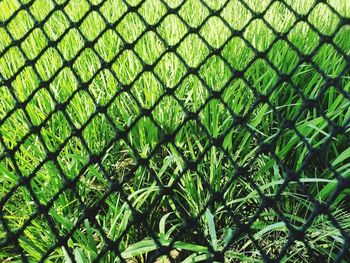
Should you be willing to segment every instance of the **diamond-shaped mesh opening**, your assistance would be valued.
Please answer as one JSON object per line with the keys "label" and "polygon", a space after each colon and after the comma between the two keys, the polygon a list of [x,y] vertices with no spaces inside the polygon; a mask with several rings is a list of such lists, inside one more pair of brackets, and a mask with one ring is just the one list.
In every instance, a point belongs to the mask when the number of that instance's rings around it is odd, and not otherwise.
{"label": "diamond-shaped mesh opening", "polygon": [[134,40],[138,39],[142,32],[144,31],[145,27],[143,23],[139,17],[136,13],[130,13],[126,14],[122,21],[119,23],[116,29],[126,42],[130,43],[136,41]]}
{"label": "diamond-shaped mesh opening", "polygon": [[150,160],[150,169],[155,176],[161,181],[162,185],[171,185],[183,170],[184,166],[184,163],[179,153],[172,144],[168,143],[161,146],[152,156]]}
{"label": "diamond-shaped mesh opening", "polygon": [[[2,183],[6,184],[9,187],[7,188],[2,188],[1,191],[1,196],[6,196],[15,185],[18,179],[19,178],[17,174],[14,170],[14,166],[12,161],[11,160],[7,158],[4,158],[1,160],[0,165],[0,170],[4,176],[3,175]],[[3,152],[2,150],[1,155],[3,157]]]}
{"label": "diamond-shaped mesh opening", "polygon": [[176,45],[186,33],[187,29],[186,25],[182,22],[178,16],[172,14],[170,15],[169,15],[165,18],[157,29],[157,30],[161,36],[166,42],[169,45]]}
{"label": "diamond-shaped mesh opening", "polygon": [[[94,102],[90,96],[87,92],[82,90],[75,94],[74,96],[70,101],[66,109],[66,113],[67,113],[70,119],[77,128],[81,128],[87,121],[94,112],[95,111],[95,107]],[[84,103],[82,104],[80,106],[80,103]]]}
{"label": "diamond-shaped mesh opening", "polygon": [[204,135],[204,128],[196,121],[190,120],[183,124],[177,133],[175,139],[176,145],[181,150],[184,157],[188,160],[196,160],[200,154],[202,154],[206,145],[206,139]]}
{"label": "diamond-shaped mesh opening", "polygon": [[[349,104],[349,99],[345,97],[345,96],[343,92],[345,91],[334,86],[330,86],[324,91],[323,95],[324,97],[321,104],[323,108],[329,107],[329,111],[325,114],[334,124],[342,126],[346,125],[346,120],[345,122],[346,116],[347,108]],[[348,84],[345,90],[349,90],[349,84]],[[341,133],[338,134],[341,135]]]}
{"label": "diamond-shaped mesh opening", "polygon": [[[279,40],[272,46],[268,53],[267,57],[274,66],[283,74],[289,74],[296,67],[298,62],[299,62],[299,57],[297,53],[289,47],[288,43],[286,41],[280,40]],[[282,49],[285,52],[281,52]],[[288,63],[285,62],[288,61]]]}
{"label": "diamond-shaped mesh opening", "polygon": [[285,5],[280,2],[274,2],[267,11],[264,16],[264,19],[278,32],[286,32],[291,28],[295,21],[295,16],[292,11],[289,10]]}
{"label": "diamond-shaped mesh opening", "polygon": [[[301,134],[310,146],[316,148],[324,144],[326,140],[330,135],[331,131],[331,127],[330,126],[323,117],[319,116],[321,117],[316,118],[315,120],[306,122],[303,126],[301,126],[297,127],[297,129]],[[306,126],[307,128],[304,127]]]}
{"label": "diamond-shaped mesh opening", "polygon": [[102,171],[101,166],[95,165],[91,165],[80,179],[79,184],[78,182],[79,195],[81,199],[87,207],[91,207],[99,202],[101,198],[105,195],[109,185],[108,180]]}
{"label": "diamond-shaped mesh opening", "polygon": [[108,115],[112,120],[115,126],[120,130],[124,130],[130,126],[140,113],[139,105],[138,104],[129,93],[125,92],[119,94],[118,95],[111,103],[107,111]]}
{"label": "diamond-shaped mesh opening", "polygon": [[130,132],[128,138],[129,142],[137,151],[141,158],[146,158],[150,154],[155,147],[159,139],[159,131],[153,120],[149,117],[141,117],[137,122]]}
{"label": "diamond-shaped mesh opening", "polygon": [[90,2],[92,6],[97,6],[102,3],[102,0],[91,0]]}
{"label": "diamond-shaped mesh opening", "polygon": [[66,177],[71,179],[76,177],[81,171],[83,167],[88,161],[86,149],[79,138],[75,137],[71,137],[65,144],[57,157],[58,164],[59,164]]}
{"label": "diamond-shaped mesh opening", "polygon": [[0,118],[3,119],[8,113],[14,107],[15,103],[14,99],[10,91],[7,87],[3,86],[1,86],[0,89],[0,95],[2,99],[3,97],[3,102],[1,105]]}
{"label": "diamond-shaped mesh opening", "polygon": [[200,117],[201,121],[203,125],[207,131],[209,136],[213,138],[217,138],[227,132],[229,128],[232,123],[232,118],[228,110],[226,109],[224,104],[218,100],[214,99],[208,102],[201,112]]}
{"label": "diamond-shaped mesh opening", "polygon": [[56,40],[66,31],[69,26],[69,22],[66,17],[62,11],[58,10],[53,13],[46,22],[43,27],[48,36],[51,40]]}
{"label": "diamond-shaped mesh opening", "polygon": [[163,88],[162,86],[156,78],[153,73],[149,72],[146,72],[142,74],[142,75],[135,83],[132,88],[131,91],[134,96],[135,97],[142,108],[149,109],[154,106],[156,102],[163,93]]}
{"label": "diamond-shaped mesh opening", "polygon": [[93,117],[93,118],[87,125],[84,129],[82,133],[83,138],[87,141],[87,144],[90,151],[95,154],[99,154],[110,142],[115,136],[115,133],[113,128],[106,118],[103,114],[99,114]]}
{"label": "diamond-shaped mesh opening", "polygon": [[[321,3],[314,7],[308,18],[309,22],[322,34],[331,35],[335,30],[336,29],[339,22],[339,18],[326,4],[322,3]],[[322,18],[318,15],[316,15],[320,13],[323,13]]]}
{"label": "diamond-shaped mesh opening", "polygon": [[44,141],[47,149],[52,152],[56,151],[71,134],[71,127],[64,113],[58,111],[51,116],[41,130],[41,134]]}
{"label": "diamond-shaped mesh opening", "polygon": [[[314,67],[314,66],[308,63],[303,63],[302,65],[298,67],[291,79],[293,84],[294,84],[294,87],[299,89],[301,93],[301,94],[305,95],[306,98],[311,99],[315,99],[320,93],[326,83],[324,78]],[[306,85],[304,84],[302,83],[306,83]]]}
{"label": "diamond-shaped mesh opening", "polygon": [[199,74],[208,86],[212,91],[218,91],[222,89],[227,83],[231,77],[231,73],[229,68],[228,67],[220,57],[216,56],[211,56],[199,70]]}
{"label": "diamond-shaped mesh opening", "polygon": [[[250,107],[254,102],[254,96],[248,85],[241,79],[233,79],[227,86],[221,96],[224,102],[226,102],[229,108],[237,115],[245,115]],[[242,95],[245,94],[245,96]]]}
{"label": "diamond-shaped mesh opening", "polygon": [[177,85],[182,78],[186,71],[185,65],[182,62],[179,58],[175,53],[166,53],[158,63],[154,71],[156,74],[161,80],[163,84],[167,87],[173,88],[176,84]]}
{"label": "diamond-shaped mesh opening", "polygon": [[69,242],[70,246],[75,247],[76,245],[81,243],[84,244],[84,248],[75,251],[79,251],[80,252],[75,252],[76,255],[80,255],[77,257],[84,258],[89,258],[93,261],[97,256],[97,254],[100,250],[97,244],[101,243],[104,244],[103,237],[98,230],[94,225],[94,221],[90,219],[85,219],[79,228],[74,231],[73,230],[72,236],[69,240]]}
{"label": "diamond-shaped mesh opening", "polygon": [[[303,106],[303,96],[305,95],[302,90],[298,90],[298,86],[294,86],[290,83],[284,82],[283,83],[276,85],[269,97],[269,101],[273,106],[275,110],[273,113],[276,115],[277,113],[282,119],[282,121],[291,121],[298,117]],[[299,88],[304,88],[303,86]]]}
{"label": "diamond-shaped mesh opening", "polygon": [[142,37],[137,43],[135,47],[135,50],[146,64],[153,64],[159,57],[163,52],[165,49],[163,44],[159,38],[155,33],[151,31],[152,32],[148,32],[144,35]]}
{"label": "diamond-shaped mesh opening", "polygon": [[349,43],[345,40],[348,39],[350,32],[350,27],[345,25],[346,26],[341,27],[338,32],[337,32],[335,37],[333,41],[335,45],[339,47],[345,54],[348,49],[349,45]]}
{"label": "diamond-shaped mesh opening", "polygon": [[0,31],[1,32],[0,37],[0,52],[1,52],[7,47],[11,44],[11,39],[10,37],[4,28],[1,28]]}
{"label": "diamond-shaped mesh opening", "polygon": [[114,31],[110,29],[105,32],[99,39],[94,47],[95,50],[102,58],[103,59],[108,62],[112,60],[120,51],[123,47],[123,43],[122,41]]}
{"label": "diamond-shaped mesh opening", "polygon": [[209,96],[209,92],[198,77],[194,75],[190,75],[184,79],[176,90],[175,95],[179,101],[180,101],[184,108],[191,112],[197,112],[199,109],[203,104],[208,97]]}
{"label": "diamond-shaped mesh opening", "polygon": [[101,65],[98,57],[95,52],[91,49],[85,49],[80,55],[77,59],[73,65],[73,69],[78,75],[82,81],[86,82],[90,80],[96,73],[99,69]]}
{"label": "diamond-shaped mesh opening", "polygon": [[[343,71],[346,65],[346,63],[342,55],[339,54],[339,53],[332,45],[328,44],[323,44],[319,49],[317,53],[313,58],[313,60],[320,68],[325,75],[332,77],[336,76],[339,74]],[[327,57],[327,61],[325,61],[321,62],[322,56],[323,58]],[[328,66],[332,65],[332,67]]]}
{"label": "diamond-shaped mesh opening", "polygon": [[[37,217],[27,226],[23,234],[19,238],[19,246],[27,253],[32,253],[35,260],[40,261],[41,257],[42,251],[46,251],[50,250],[51,246],[55,243],[56,237],[50,227],[49,223],[46,219],[42,219]],[[35,242],[36,244],[35,248],[32,247],[32,242]],[[58,253],[60,249],[55,249],[54,253]],[[40,230],[38,232],[38,226],[40,226]]]}
{"label": "diamond-shaped mesh opening", "polygon": [[[125,141],[120,139],[119,142],[119,148],[114,150],[118,150],[116,154],[108,154],[100,166],[100,167],[106,171],[107,168],[111,168],[108,174],[104,174],[104,176],[109,182],[116,183],[120,183],[124,181],[130,181],[130,173],[135,172],[136,174],[135,168],[136,164],[134,158],[133,160],[133,155],[132,151]],[[109,197],[115,196],[120,194],[117,190],[109,195]],[[123,191],[124,192],[128,191],[125,188]],[[108,209],[108,207],[105,208]],[[133,189],[128,189],[131,190]]]}
{"label": "diamond-shaped mesh opening", "polygon": [[348,9],[347,4],[346,2],[341,2],[343,3],[338,2],[335,0],[328,0],[327,3],[333,8],[342,16],[347,18],[350,17],[350,14]]}
{"label": "diamond-shaped mesh opening", "polygon": [[152,114],[154,119],[162,129],[163,133],[169,134],[173,133],[178,127],[178,126],[182,124],[185,114],[182,108],[176,100],[171,96],[165,96],[161,101],[154,110]]}
{"label": "diamond-shaped mesh opening", "polygon": [[[295,169],[300,169],[303,163],[307,158],[308,150],[307,143],[309,143],[304,136],[311,136],[313,129],[308,127],[306,123],[302,123],[298,125],[293,129],[286,129],[279,137],[276,141],[276,145],[278,145],[280,150],[276,150],[276,156],[284,160],[286,164],[297,168]],[[290,157],[298,153],[298,159],[291,159]],[[319,159],[314,161],[320,161]]]}
{"label": "diamond-shaped mesh opening", "polygon": [[38,88],[39,82],[38,76],[36,74],[32,67],[28,66],[29,67],[26,67],[22,70],[20,72],[12,83],[12,87],[14,91],[14,93],[16,97],[19,101],[23,101],[27,100],[30,95]]}
{"label": "diamond-shaped mesh opening", "polygon": [[0,61],[1,69],[1,74],[3,78],[7,79],[16,74],[19,69],[24,65],[25,61],[23,55],[20,50],[16,47],[12,47],[1,57]]}
{"label": "diamond-shaped mesh opening", "polygon": [[31,121],[33,125],[37,126],[41,124],[45,119],[54,109],[54,103],[47,90],[43,88],[41,89],[35,93],[34,97],[29,101],[26,107],[26,111],[27,111]]}
{"label": "diamond-shaped mesh opening", "polygon": [[247,3],[246,4],[253,12],[260,13],[264,12],[272,2],[271,0],[263,1],[258,2],[253,0],[248,0],[243,2]]}
{"label": "diamond-shaped mesh opening", "polygon": [[265,22],[261,19],[257,19],[255,20],[254,20],[246,27],[243,35],[245,38],[256,50],[261,52],[266,51],[266,49],[270,46],[273,41],[275,37],[273,33],[270,28],[268,28]]}
{"label": "diamond-shaped mesh opening", "polygon": [[105,0],[103,4],[100,9],[100,13],[109,21],[107,22],[113,23],[117,21],[125,13],[127,9],[126,5],[124,4],[122,0]]}
{"label": "diamond-shaped mesh opening", "polygon": [[[254,58],[254,54],[253,50],[249,47],[247,45],[244,41],[244,40],[238,37],[235,37],[227,43],[224,47],[222,51],[222,55],[230,64],[235,70],[242,70],[246,68],[250,61]],[[233,57],[232,54],[236,54]]]}
{"label": "diamond-shaped mesh opening", "polygon": [[[202,24],[202,23],[206,18],[209,14],[209,12],[205,5],[200,1],[198,0],[189,0],[191,1],[186,1],[179,12],[180,16],[185,20],[188,25],[195,28]],[[195,11],[197,12],[192,12],[193,9],[197,10]]]}
{"label": "diamond-shaped mesh opening", "polygon": [[[248,87],[250,87],[252,91],[252,92],[267,95],[273,89],[276,84],[278,80],[278,75],[276,71],[272,68],[266,60],[262,59],[256,59],[244,73],[249,84]],[[255,97],[255,99],[259,99],[257,98]]]}
{"label": "diamond-shaped mesh opening", "polygon": [[85,0],[82,1],[78,0],[72,0],[71,2],[70,0],[66,6],[65,5],[64,12],[67,14],[68,18],[74,22],[76,22],[80,20],[89,10],[89,5],[87,1]]}
{"label": "diamond-shaped mesh opening", "polygon": [[62,59],[58,52],[53,48],[48,48],[45,52],[36,63],[35,67],[40,76],[43,80],[49,80],[56,72],[62,65]]}
{"label": "diamond-shaped mesh opening", "polygon": [[252,17],[250,9],[245,6],[243,1],[237,0],[232,0],[234,1],[229,1],[227,5],[224,8],[220,15],[230,26],[232,29],[237,30],[242,30],[248,23]]}
{"label": "diamond-shaped mesh opening", "polygon": [[2,220],[6,220],[7,227],[14,232],[22,227],[26,223],[29,218],[36,210],[34,201],[29,192],[25,187],[21,186],[14,191],[5,204],[7,208],[4,212],[4,215],[2,216]]}
{"label": "diamond-shaped mesh opening", "polygon": [[62,103],[68,100],[76,89],[78,88],[78,82],[73,73],[71,69],[67,67],[66,67],[59,71],[59,72],[50,85],[50,90],[52,93],[54,98],[57,102]]}
{"label": "diamond-shaped mesh opening", "polygon": [[79,28],[81,33],[90,41],[95,40],[96,38],[101,32],[105,27],[104,21],[98,12],[91,12],[84,20]]}
{"label": "diamond-shaped mesh opening", "polygon": [[157,23],[166,13],[166,7],[162,2],[161,0],[146,0],[138,10],[139,14],[143,17],[148,24],[153,25]]}
{"label": "diamond-shaped mesh opening", "polygon": [[295,1],[289,0],[285,2],[297,13],[301,15],[305,15],[309,13],[312,9],[316,2],[315,0],[308,0],[301,2],[303,3],[298,3]]}
{"label": "diamond-shaped mesh opening", "polygon": [[117,81],[110,70],[106,69],[99,72],[92,81],[89,87],[90,94],[95,102],[99,105],[103,105],[104,106],[110,102],[113,97],[120,89]]}
{"label": "diamond-shaped mesh opening", "polygon": [[350,222],[349,209],[349,104],[349,19],[350,7],[346,1],[240,0],[82,0],[5,0],[0,2],[0,219],[0,261],[41,262],[200,262],[348,262]]}
{"label": "diamond-shaped mesh opening", "polygon": [[184,39],[177,50],[180,55],[190,67],[196,67],[208,56],[209,52],[208,48],[198,35],[194,34],[190,34]]}
{"label": "diamond-shaped mesh opening", "polygon": [[[197,171],[187,171],[181,178],[178,188],[182,190],[185,189],[191,189],[190,191],[184,192],[184,195],[176,196],[174,199],[173,210],[178,211],[179,216],[185,220],[188,218],[195,218],[202,209],[204,204],[209,201],[210,195],[210,191],[205,192],[204,189],[207,189],[207,178],[203,178]],[[196,241],[201,245],[206,242],[203,233],[200,232],[199,227],[197,229],[196,225],[191,225],[192,231],[195,231],[200,238]],[[186,235],[186,233],[183,234]]]}
{"label": "diamond-shaped mesh opening", "polygon": [[83,48],[84,43],[82,37],[78,31],[77,29],[73,28],[67,32],[58,44],[58,48],[66,60],[71,60],[76,57],[77,53]]}
{"label": "diamond-shaped mesh opening", "polygon": [[201,29],[200,33],[212,47],[218,48],[222,46],[225,41],[230,37],[230,31],[228,27],[224,24],[220,18],[216,17],[211,17],[203,26]]}
{"label": "diamond-shaped mesh opening", "polygon": [[[49,203],[55,194],[61,189],[62,185],[62,179],[58,170],[54,163],[51,161],[44,163],[42,167],[35,174],[32,180],[30,185],[36,197],[40,203],[44,205]],[[49,195],[45,193],[45,189],[49,187],[53,190]]]}
{"label": "diamond-shaped mesh opening", "polygon": [[44,20],[47,16],[54,8],[54,3],[51,1],[53,0],[37,0],[31,5],[30,10],[32,14],[35,18],[36,20],[40,21]]}
{"label": "diamond-shaped mesh opening", "polygon": [[1,10],[6,10],[6,12],[1,12],[0,19],[2,21],[7,21],[20,7],[20,2],[18,1],[2,1],[0,4]]}
{"label": "diamond-shaped mesh opening", "polygon": [[130,50],[126,50],[121,54],[112,66],[112,70],[116,73],[116,75],[120,81],[124,84],[129,84],[133,81],[135,80],[136,76],[140,73],[142,69],[142,65],[140,61],[137,57],[134,52]]}
{"label": "diamond-shaped mesh opening", "polygon": [[21,144],[19,148],[16,152],[14,157],[15,157],[16,162],[18,165],[22,175],[27,176],[38,166],[40,162],[44,160],[46,156],[45,150],[39,139],[40,138],[36,135],[32,134]]}
{"label": "diamond-shaped mesh opening", "polygon": [[131,6],[136,6],[141,2],[143,1],[140,0],[126,0],[127,3]]}
{"label": "diamond-shaped mesh opening", "polygon": [[3,141],[6,146],[7,147],[11,149],[16,146],[29,131],[29,122],[23,110],[21,109],[17,109],[17,110],[12,113],[12,114],[7,116],[7,118],[2,124],[0,127],[1,133],[3,137],[2,138]]}
{"label": "diamond-shaped mesh opening", "polygon": [[213,1],[206,0],[202,1],[209,7],[210,7],[210,9],[214,10],[218,10],[224,6],[224,4],[228,1],[222,0],[215,0]]}
{"label": "diamond-shaped mesh opening", "polygon": [[41,30],[42,29],[36,29],[23,41],[22,46],[23,50],[28,58],[32,59],[36,58],[39,53],[44,49],[47,44],[47,40],[44,34]]}
{"label": "diamond-shaped mesh opening", "polygon": [[7,27],[8,32],[16,39],[20,39],[22,37],[33,27],[34,23],[33,19],[31,17],[27,11],[23,10],[22,10],[16,14],[15,18],[13,18],[10,22]]}
{"label": "diamond-shaped mesh opening", "polygon": [[[57,231],[61,236],[65,236],[72,230],[74,226],[79,227],[77,223],[76,224],[72,223],[82,216],[83,205],[78,199],[74,192],[74,189],[67,189],[60,193],[58,198],[53,202],[53,204],[48,212],[52,221],[56,226]],[[71,237],[66,244],[70,243]]]}
{"label": "diamond-shaped mesh opening", "polygon": [[[197,168],[197,173],[201,174],[205,173],[207,175],[205,178],[207,186],[212,192],[219,192],[226,187],[224,194],[230,194],[231,191],[236,188],[237,180],[234,170],[230,168],[235,166],[230,160],[228,156],[218,147],[212,146],[207,151],[202,161]],[[218,204],[223,202],[221,200],[217,200]]]}

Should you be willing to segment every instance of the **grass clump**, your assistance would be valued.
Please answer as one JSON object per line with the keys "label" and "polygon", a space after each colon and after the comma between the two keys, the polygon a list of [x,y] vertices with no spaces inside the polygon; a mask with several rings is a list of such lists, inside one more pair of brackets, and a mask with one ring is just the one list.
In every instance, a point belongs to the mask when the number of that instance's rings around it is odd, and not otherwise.
{"label": "grass clump", "polygon": [[[325,262],[333,261],[342,250],[350,227],[349,196],[348,189],[337,190],[337,179],[349,177],[350,146],[349,142],[350,90],[349,73],[350,29],[341,18],[350,16],[350,7],[345,1],[335,0],[319,3],[310,0],[278,2],[245,0],[219,1],[118,1],[29,1],[28,7],[16,12],[21,7],[17,0],[6,0],[0,3],[0,19],[4,26],[0,31],[0,198],[1,204],[0,245],[13,233],[18,233],[18,241],[1,248],[0,255],[1,260],[19,260],[60,262],[73,257],[80,262],[149,261],[158,257],[159,245],[171,246],[170,256],[176,261],[195,262],[212,259],[215,250],[225,251],[225,260],[232,262],[259,262],[263,259],[274,258],[283,262],[296,261],[309,262],[317,258]],[[326,213],[315,216],[315,202],[329,205]],[[290,240],[299,230],[305,234],[303,238]],[[239,231],[245,223],[251,229],[250,234]],[[316,148],[321,148],[322,155],[310,154]],[[306,20],[298,20],[296,13],[306,15]],[[319,42],[327,35],[333,42]],[[177,8],[175,14],[168,14],[168,8]],[[342,132],[335,131],[335,127],[342,127]],[[142,223],[136,223],[142,213]]]}

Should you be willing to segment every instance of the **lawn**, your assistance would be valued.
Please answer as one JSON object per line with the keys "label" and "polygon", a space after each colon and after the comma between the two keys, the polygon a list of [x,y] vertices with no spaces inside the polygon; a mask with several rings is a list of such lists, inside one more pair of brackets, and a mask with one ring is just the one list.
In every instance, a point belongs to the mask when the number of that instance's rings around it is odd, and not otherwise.
{"label": "lawn", "polygon": [[287,0],[281,1],[259,0],[145,0],[2,0],[0,7],[0,261],[5,262],[170,262],[224,261],[229,262],[260,262],[272,259],[282,262],[333,262],[343,257],[344,262],[350,261],[349,253],[350,209],[349,203],[350,151],[350,23],[350,3],[345,0]]}

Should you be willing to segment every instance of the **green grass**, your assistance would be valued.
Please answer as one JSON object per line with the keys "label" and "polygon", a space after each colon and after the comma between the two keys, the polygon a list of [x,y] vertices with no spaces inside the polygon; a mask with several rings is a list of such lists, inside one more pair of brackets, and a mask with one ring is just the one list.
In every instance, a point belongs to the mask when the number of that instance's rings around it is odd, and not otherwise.
{"label": "green grass", "polygon": [[[0,243],[12,232],[20,231],[18,242],[0,249],[1,261],[21,261],[21,253],[33,263],[47,256],[47,262],[70,262],[69,256],[73,254],[77,262],[118,262],[121,256],[129,262],[141,262],[149,260],[160,244],[171,245],[177,261],[194,262],[212,258],[212,250],[225,250],[227,262],[262,262],[261,249],[269,258],[275,258],[288,240],[287,222],[296,228],[309,224],[306,234],[307,242],[295,241],[280,260],[284,262],[310,262],[307,245],[325,262],[332,262],[344,243],[343,235],[334,224],[335,219],[346,233],[350,231],[349,189],[339,192],[336,198],[331,194],[336,190],[338,177],[349,178],[350,145],[349,140],[350,96],[349,65],[350,27],[343,24],[329,6],[345,17],[350,18],[350,4],[342,0],[328,0],[328,5],[310,0],[286,1],[298,14],[307,15],[307,21],[296,22],[296,16],[280,2],[245,0],[246,6],[239,1],[207,0],[205,6],[199,1],[122,0],[91,1],[91,5],[98,5],[99,12],[89,12],[89,4],[83,0],[55,1],[65,7],[63,11],[52,11],[55,6],[51,0],[21,1],[29,4],[26,11],[15,12],[21,6],[17,0],[0,1],[0,21],[7,25],[0,28],[0,200],[7,199],[1,208]],[[307,223],[314,210],[313,200],[330,203],[329,215],[319,215]],[[288,41],[276,39],[274,32],[262,20],[255,17],[250,11],[260,13],[276,32],[284,33]],[[237,233],[236,216],[240,216],[239,223],[250,223],[251,235]],[[258,210],[263,196],[275,198],[275,208],[268,207]],[[289,171],[299,171],[300,182],[284,183]],[[322,147],[322,157],[307,157],[311,147]],[[315,29],[332,38],[334,44],[322,43]],[[84,218],[85,208],[96,206],[100,208],[92,217]],[[67,237],[66,246],[54,246],[57,235]],[[186,229],[184,219],[194,217],[199,224]],[[329,86],[324,76],[334,78],[340,76],[338,86]],[[272,143],[274,152],[259,151],[259,145]],[[118,241],[111,250],[105,252],[106,238]],[[308,99],[317,99],[318,109],[304,107]],[[173,8],[182,5],[176,15],[167,13],[166,3]],[[161,185],[173,188],[171,196],[163,196]],[[146,213],[144,223],[133,223],[138,213]],[[36,214],[38,204],[49,207],[47,213]],[[258,102],[256,94],[268,95],[268,103]],[[335,134],[332,129],[335,124],[344,128],[344,134]],[[312,55],[312,62],[301,61],[299,54]],[[282,128],[286,119],[294,123],[294,129]],[[266,53],[267,60],[257,57],[253,50]],[[290,76],[291,81],[279,82],[281,75]],[[246,169],[246,175],[237,174],[237,166]],[[216,201],[212,201],[214,191],[223,193]],[[235,116],[244,116],[244,124],[239,124]],[[137,6],[134,12],[127,12],[128,5]],[[66,187],[70,179],[75,181],[75,187]],[[245,80],[237,78],[236,71],[242,72]],[[136,163],[140,158],[148,160],[148,164]],[[43,24],[32,30],[35,25],[33,18]],[[116,187],[117,183],[122,183],[122,195]],[[220,17],[211,15],[213,10],[219,10]],[[229,26],[242,36],[233,36]],[[90,157],[96,155],[101,161],[97,163]],[[198,163],[195,167],[188,167],[191,161]],[[26,187],[18,182],[29,182]],[[15,46],[12,39],[20,41]],[[188,26],[195,28],[191,33]]]}

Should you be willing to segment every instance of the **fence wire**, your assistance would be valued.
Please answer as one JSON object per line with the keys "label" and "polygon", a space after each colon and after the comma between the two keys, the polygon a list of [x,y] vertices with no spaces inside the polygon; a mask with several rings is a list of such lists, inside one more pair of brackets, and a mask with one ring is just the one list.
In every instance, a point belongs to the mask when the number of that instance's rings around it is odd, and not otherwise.
{"label": "fence wire", "polygon": [[[349,175],[349,50],[337,42],[344,33],[344,42],[350,41],[349,29],[350,19],[337,8],[336,1],[253,1],[244,0],[214,1],[197,0],[191,1],[129,1],[125,0],[77,1],[4,0],[0,3],[1,21],[0,68],[1,72],[0,167],[1,178],[0,217],[0,255],[4,261],[43,262],[136,262],[140,261],[157,262],[166,255],[166,262],[238,262],[283,262],[299,260],[306,262],[349,262]],[[326,14],[316,10],[327,10],[332,16],[334,27],[328,32],[309,17],[321,17]],[[301,37],[297,43],[289,36],[301,25],[312,33],[313,45],[309,50],[304,49],[312,40]],[[294,17],[285,29],[270,17]],[[341,62],[328,68],[319,62],[332,60],[333,54]],[[240,7],[248,17],[245,22],[236,9],[228,13],[230,6]],[[259,30],[267,30],[270,43],[265,43]],[[238,56],[237,46],[249,50],[246,56]],[[326,48],[331,51],[321,61],[319,55]],[[293,61],[283,59],[293,52]],[[347,2],[338,1],[346,10]],[[298,82],[300,75],[310,76]],[[277,13],[268,15],[278,5]]]}

